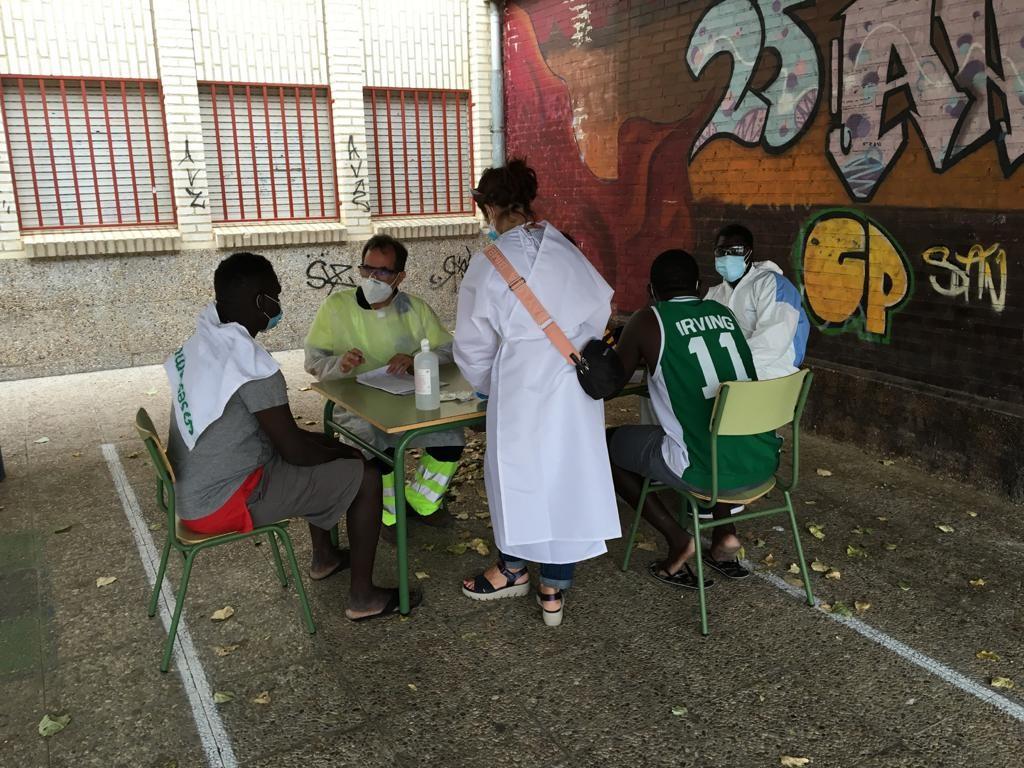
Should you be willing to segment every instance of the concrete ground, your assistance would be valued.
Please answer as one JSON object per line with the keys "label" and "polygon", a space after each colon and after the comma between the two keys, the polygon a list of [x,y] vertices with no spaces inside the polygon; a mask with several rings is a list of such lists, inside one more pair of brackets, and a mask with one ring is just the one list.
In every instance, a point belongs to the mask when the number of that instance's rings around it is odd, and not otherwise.
{"label": "concrete ground", "polygon": [[[658,542],[647,528],[628,574],[619,571],[623,541],[610,542],[610,555],[580,566],[561,629],[546,629],[531,598],[479,605],[460,596],[458,581],[491,561],[472,549],[457,555],[448,547],[478,537],[490,543],[478,464],[463,467],[452,530],[412,528],[411,565],[427,598],[410,618],[352,624],[343,617],[348,575],[307,584],[318,629],[314,637],[304,633],[294,592],[278,586],[265,548],[242,542],[199,555],[183,615],[195,654],[179,655],[166,676],[157,671],[165,627],[144,612],[149,582],[110,467],[121,463],[145,521],[139,533],[161,544],[166,531],[155,507],[152,470],[131,425],[136,408],[143,404],[164,428],[170,396],[160,367],[0,383],[0,442],[8,474],[0,495],[0,766],[138,766],[160,768],[203,766],[726,766],[730,768],[794,765],[878,768],[956,766],[1005,768],[1024,764],[1024,619],[1022,609],[1020,508],[871,451],[812,437],[803,444],[805,476],[796,495],[808,558],[840,572],[838,581],[814,573],[815,593],[834,610],[812,609],[784,590],[794,549],[778,518],[746,527],[746,551],[759,573],[743,582],[718,583],[709,593],[712,635],[700,637],[694,595],[660,585],[644,572]],[[295,413],[316,430],[321,406],[295,352],[281,354]],[[623,399],[609,405],[609,422],[635,420],[637,403]],[[45,739],[36,730],[44,714],[72,718],[63,730]],[[379,580],[394,584],[394,549],[380,544]],[[292,525],[300,562],[308,558],[308,536]],[[225,622],[210,621],[211,613],[230,604],[236,612]],[[1018,681],[1014,690],[991,686],[996,678]],[[172,559],[169,573],[175,585],[182,562]],[[107,462],[101,445],[114,445],[117,459]],[[229,702],[213,704],[214,692],[234,694]],[[820,541],[805,529],[820,525]]]}

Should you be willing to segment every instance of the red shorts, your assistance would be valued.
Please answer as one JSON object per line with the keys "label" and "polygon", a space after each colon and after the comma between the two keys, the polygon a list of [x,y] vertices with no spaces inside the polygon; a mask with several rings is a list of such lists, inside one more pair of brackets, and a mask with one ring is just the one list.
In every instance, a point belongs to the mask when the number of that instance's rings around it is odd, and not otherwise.
{"label": "red shorts", "polygon": [[252,531],[254,526],[247,504],[247,500],[262,478],[263,468],[259,467],[247,477],[242,484],[220,508],[208,515],[198,519],[181,521],[184,526],[194,532],[208,535]]}

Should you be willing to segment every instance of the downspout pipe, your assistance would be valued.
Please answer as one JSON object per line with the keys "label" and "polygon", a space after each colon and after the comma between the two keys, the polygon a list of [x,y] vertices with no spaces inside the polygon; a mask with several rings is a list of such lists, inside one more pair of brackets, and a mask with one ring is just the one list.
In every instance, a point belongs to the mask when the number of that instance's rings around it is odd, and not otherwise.
{"label": "downspout pipe", "polygon": [[503,167],[505,163],[505,129],[501,23],[503,0],[490,0],[489,5],[491,60],[491,131],[492,167]]}

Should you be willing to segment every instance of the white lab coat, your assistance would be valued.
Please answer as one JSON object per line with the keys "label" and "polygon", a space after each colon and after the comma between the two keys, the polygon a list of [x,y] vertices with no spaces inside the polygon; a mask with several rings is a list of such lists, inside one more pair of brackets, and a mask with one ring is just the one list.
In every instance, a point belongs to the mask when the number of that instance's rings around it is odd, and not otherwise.
{"label": "white lab coat", "polygon": [[[482,252],[473,256],[459,292],[454,348],[455,362],[475,390],[488,395],[485,479],[496,545],[506,555],[541,563],[566,564],[598,556],[606,551],[605,540],[620,537],[621,533],[604,432],[604,404],[585,395],[571,366],[562,358]],[[522,225],[503,234],[496,243],[578,350],[588,341],[603,334],[609,317],[612,289],[586,259],[556,228],[544,222],[530,229]]]}
{"label": "white lab coat", "polygon": [[773,261],[754,262],[750,269],[734,288],[726,281],[709,289],[704,299],[717,301],[732,310],[749,345],[758,379],[763,380],[777,378],[794,373],[803,361],[809,330],[809,323],[796,287],[783,275],[782,271]]}

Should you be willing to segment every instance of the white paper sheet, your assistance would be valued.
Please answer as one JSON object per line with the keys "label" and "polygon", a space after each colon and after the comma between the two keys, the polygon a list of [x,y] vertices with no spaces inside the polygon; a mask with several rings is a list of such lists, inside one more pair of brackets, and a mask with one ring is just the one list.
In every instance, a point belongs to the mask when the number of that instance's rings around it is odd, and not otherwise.
{"label": "white paper sheet", "polygon": [[406,395],[415,393],[415,380],[412,374],[388,374],[386,366],[360,374],[355,378],[358,383],[396,395]]}

